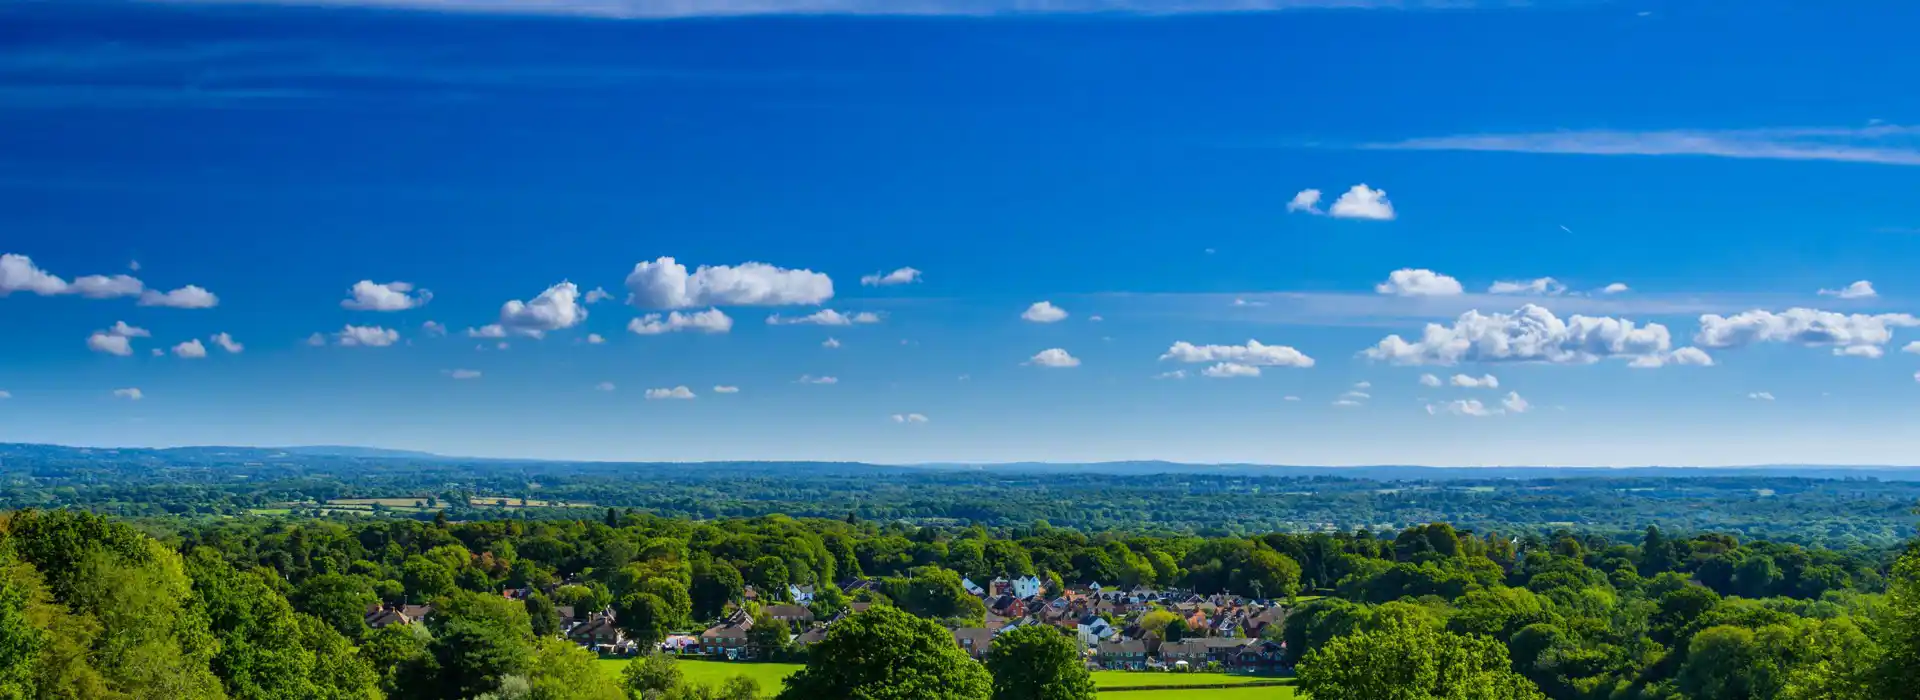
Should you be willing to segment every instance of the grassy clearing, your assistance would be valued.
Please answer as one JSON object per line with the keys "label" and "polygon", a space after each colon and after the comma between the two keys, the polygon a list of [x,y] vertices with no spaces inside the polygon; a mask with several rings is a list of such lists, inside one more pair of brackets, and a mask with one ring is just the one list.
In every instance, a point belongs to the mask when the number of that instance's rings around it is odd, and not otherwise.
{"label": "grassy clearing", "polygon": [[[765,696],[770,697],[779,691],[784,677],[803,668],[797,664],[728,662],[684,659],[678,662],[678,666],[690,682],[716,685],[733,676],[744,675],[757,681]],[[598,662],[604,672],[618,679],[622,671],[631,660],[627,658],[602,658]]]}
{"label": "grassy clearing", "polygon": [[1142,671],[1101,670],[1090,672],[1097,687],[1103,690],[1143,686],[1243,684],[1253,682],[1270,682],[1277,679],[1272,677],[1190,672],[1185,673]]}
{"label": "grassy clearing", "polygon": [[526,499],[523,504],[522,500],[517,497],[486,496],[470,498],[470,505],[478,507],[500,507],[501,501],[505,501],[505,507],[513,508],[524,507],[553,507],[576,508],[592,508],[597,507],[590,503],[567,501],[556,501],[537,499]]}
{"label": "grassy clearing", "polygon": [[[1176,685],[1208,685],[1271,682],[1271,677],[1202,673],[1135,672],[1122,671],[1094,671],[1092,675],[1098,689],[1125,693],[1115,696],[1128,700],[1157,700],[1165,698],[1200,698],[1204,700],[1251,700],[1257,698],[1269,700],[1295,697],[1292,686],[1212,689],[1124,691],[1130,687]],[[730,662],[683,659],[677,664],[690,682],[717,684],[738,674],[754,678],[769,697],[778,691],[784,677],[803,668],[798,664]],[[625,658],[603,658],[598,662],[605,673],[617,678],[631,659]]]}
{"label": "grassy clearing", "polygon": [[1299,696],[1293,686],[1279,686],[1277,687],[1254,687],[1215,689],[1196,689],[1190,690],[1172,689],[1102,693],[1101,697],[1113,700],[1167,700],[1186,699],[1209,700],[1290,700]]}

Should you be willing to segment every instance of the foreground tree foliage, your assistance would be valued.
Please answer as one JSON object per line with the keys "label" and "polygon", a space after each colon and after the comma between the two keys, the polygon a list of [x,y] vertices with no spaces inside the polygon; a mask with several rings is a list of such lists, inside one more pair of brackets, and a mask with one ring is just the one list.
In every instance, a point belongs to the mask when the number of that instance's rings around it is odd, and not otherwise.
{"label": "foreground tree foliage", "polygon": [[1079,643],[1051,626],[1025,626],[1001,634],[994,639],[986,664],[992,676],[992,700],[1086,700],[1096,697],[1095,686],[1082,660]]}
{"label": "foreground tree foliage", "polygon": [[967,656],[954,642],[950,632],[936,624],[890,606],[875,606],[830,628],[824,640],[812,647],[806,668],[786,678],[784,689],[778,697],[782,700],[986,700],[992,696],[992,682],[985,668]]}
{"label": "foreground tree foliage", "polygon": [[1479,636],[1448,633],[1421,621],[1391,619],[1378,628],[1337,638],[1308,654],[1299,669],[1300,687],[1316,700],[1534,700],[1546,697],[1528,680],[1512,671],[1506,649],[1494,640]]}

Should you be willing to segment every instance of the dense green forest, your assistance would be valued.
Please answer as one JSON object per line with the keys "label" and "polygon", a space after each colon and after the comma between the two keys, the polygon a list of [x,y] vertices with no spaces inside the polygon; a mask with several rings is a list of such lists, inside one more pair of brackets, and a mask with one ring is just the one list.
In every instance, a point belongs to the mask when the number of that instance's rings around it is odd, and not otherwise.
{"label": "dense green forest", "polygon": [[0,509],[76,507],[121,517],[224,516],[294,511],[311,514],[358,510],[424,519],[444,510],[451,518],[581,518],[581,504],[633,508],[663,516],[705,519],[767,515],[838,518],[851,512],[862,519],[942,526],[976,524],[1008,528],[1040,521],[1090,532],[1115,529],[1228,535],[1396,528],[1443,521],[1469,530],[1542,533],[1562,528],[1608,533],[1637,532],[1653,522],[1678,533],[1713,532],[1838,548],[1894,545],[1912,535],[1910,510],[1920,499],[1920,474],[1910,470],[1448,470],[1401,468],[1336,469],[1114,465],[1071,470],[1041,465],[989,469],[909,468],[855,464],[787,463],[633,464],[444,459],[403,453],[368,453],[347,449],[291,451],[250,448],[185,448],[173,450],[99,450],[33,445],[0,445]]}
{"label": "dense green forest", "polygon": [[[872,605],[812,648],[788,646],[785,632],[757,637],[768,653],[816,662],[780,690],[783,698],[908,697],[861,691],[861,683],[902,683],[901,668],[951,698],[1022,697],[1019,677],[1056,685],[1069,677],[1006,663],[984,667],[958,653],[944,628],[980,624],[984,604],[961,589],[961,578],[1039,575],[1053,592],[1095,581],[1284,600],[1309,591],[1331,595],[1302,605],[1268,634],[1284,641],[1303,688],[1318,700],[1452,698],[1778,700],[1914,698],[1920,671],[1920,546],[1821,548],[1703,533],[1674,537],[1654,527],[1632,535],[1472,531],[1438,523],[1395,530],[1212,536],[1121,529],[1091,533],[1048,526],[923,526],[858,518],[802,519],[776,516],[702,521],[609,509],[581,519],[240,518],[146,520],[141,526],[84,512],[24,510],[0,522],[0,697],[471,698],[663,698],[662,671],[637,661],[622,680],[596,671],[591,654],[557,636],[555,608],[614,609],[626,634],[649,643],[677,631],[696,631],[744,602],[749,585],[765,604],[784,597],[789,583],[815,586],[814,613],[825,618],[860,600]],[[365,611],[381,604],[432,604],[424,624],[367,627]],[[862,670],[875,645],[890,648],[884,670]],[[859,578],[873,582],[849,597],[836,584]],[[719,697],[726,689],[708,688],[670,697]]]}

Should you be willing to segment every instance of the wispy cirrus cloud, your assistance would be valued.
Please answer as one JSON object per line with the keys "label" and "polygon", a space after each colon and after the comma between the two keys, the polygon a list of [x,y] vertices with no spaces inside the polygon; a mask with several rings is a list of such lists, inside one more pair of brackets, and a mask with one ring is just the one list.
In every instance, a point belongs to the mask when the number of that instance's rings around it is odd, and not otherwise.
{"label": "wispy cirrus cloud", "polygon": [[1714,130],[1575,130],[1527,133],[1449,135],[1364,144],[1360,148],[1388,150],[1476,151],[1611,156],[1685,156],[1772,160],[1852,162],[1920,167],[1920,127],[1886,124],[1873,124],[1859,127],[1802,127]]}
{"label": "wispy cirrus cloud", "polygon": [[167,3],[356,7],[462,13],[555,15],[642,20],[780,15],[951,16],[1094,14],[1154,15],[1183,14],[1247,14],[1322,9],[1358,9],[1438,10],[1573,4],[1572,0],[1271,0],[703,0],[695,2],[686,0],[145,0]]}

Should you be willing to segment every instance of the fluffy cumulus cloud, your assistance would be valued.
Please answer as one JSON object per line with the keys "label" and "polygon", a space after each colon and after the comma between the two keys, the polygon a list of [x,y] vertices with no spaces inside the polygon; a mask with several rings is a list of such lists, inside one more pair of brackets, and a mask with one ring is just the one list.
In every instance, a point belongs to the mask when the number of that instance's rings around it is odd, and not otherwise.
{"label": "fluffy cumulus cloud", "polygon": [[1336,218],[1352,218],[1374,220],[1393,220],[1397,215],[1384,190],[1369,188],[1365,183],[1355,185],[1337,199],[1328,210],[1328,214]]}
{"label": "fluffy cumulus cloud", "polygon": [[400,281],[379,284],[369,280],[363,280],[354,284],[349,291],[349,298],[341,302],[341,307],[352,310],[390,312],[412,309],[425,305],[432,297],[431,292],[422,289],[416,292],[413,285]]}
{"label": "fluffy cumulus cloud", "polygon": [[596,345],[605,343],[605,338],[597,333],[590,333],[586,336],[585,340],[588,344],[592,344]]}
{"label": "fluffy cumulus cloud", "polygon": [[230,334],[222,332],[214,335],[210,339],[214,344],[230,354],[236,354],[244,351],[244,345],[234,340]]}
{"label": "fluffy cumulus cloud", "polygon": [[142,328],[132,326],[122,321],[118,321],[110,328],[94,332],[87,338],[86,345],[93,351],[125,357],[132,355],[131,339],[150,337],[150,332]]}
{"label": "fluffy cumulus cloud", "polygon": [[1422,374],[1419,378],[1419,383],[1424,386],[1431,387],[1440,387],[1443,381],[1437,376],[1433,374]]}
{"label": "fluffy cumulus cloud", "polygon": [[1245,345],[1195,345],[1186,341],[1177,341],[1159,359],[1163,361],[1171,360],[1189,363],[1228,362],[1242,365],[1308,368],[1314,366],[1314,360],[1290,346],[1269,345],[1250,339]]}
{"label": "fluffy cumulus cloud", "polygon": [[717,385],[712,388],[715,393],[728,394],[738,393],[740,390],[738,386],[722,385]]}
{"label": "fluffy cumulus cloud", "polygon": [[893,414],[891,417],[892,422],[896,423],[911,424],[921,424],[929,422],[927,416],[917,413],[909,413],[905,414]]}
{"label": "fluffy cumulus cloud", "polygon": [[648,389],[645,393],[645,398],[651,400],[683,400],[696,398],[695,394],[686,386],[678,386],[670,388],[660,388]]}
{"label": "fluffy cumulus cloud", "polygon": [[1208,367],[1201,371],[1202,376],[1213,378],[1226,378],[1257,377],[1261,375],[1261,369],[1256,366],[1231,362],[1222,362]]}
{"label": "fluffy cumulus cloud", "polygon": [[909,284],[921,281],[922,272],[912,267],[902,267],[887,273],[875,273],[863,276],[860,281],[863,286],[887,286]]}
{"label": "fluffy cumulus cloud", "polygon": [[49,296],[67,293],[70,286],[66,281],[37,267],[28,256],[15,254],[0,255],[0,295],[6,295],[15,292],[28,292],[45,296]]}
{"label": "fluffy cumulus cloud", "polygon": [[1072,356],[1066,350],[1059,348],[1051,348],[1039,352],[1030,358],[1027,364],[1043,367],[1054,368],[1067,368],[1080,366],[1081,361],[1077,358]]}
{"label": "fluffy cumulus cloud", "polygon": [[117,398],[120,398],[132,401],[138,401],[144,398],[143,392],[138,388],[122,388],[113,390],[112,395]]}
{"label": "fluffy cumulus cloud", "polygon": [[881,318],[877,313],[869,312],[845,313],[830,309],[824,309],[812,314],[796,317],[784,317],[777,314],[770,315],[767,319],[769,325],[805,325],[846,326],[858,324],[873,324],[881,322]]}
{"label": "fluffy cumulus cloud", "polygon": [[207,357],[207,349],[197,338],[173,346],[171,350],[175,356],[185,359],[202,359]]}
{"label": "fluffy cumulus cloud", "polygon": [[1564,294],[1568,287],[1551,277],[1544,277],[1531,280],[1507,281],[1497,281],[1489,287],[1489,293],[1496,294],[1505,294],[1551,296]]}
{"label": "fluffy cumulus cloud", "polygon": [[1289,213],[1296,212],[1303,212],[1317,215],[1325,213],[1318,206],[1323,194],[1320,189],[1306,189],[1297,193],[1287,204],[1286,209]]}
{"label": "fluffy cumulus cloud", "polygon": [[1859,280],[1838,289],[1821,289],[1817,293],[1824,296],[1832,296],[1842,299],[1851,299],[1874,298],[1878,296],[1877,292],[1869,281]]}
{"label": "fluffy cumulus cloud", "polygon": [[585,294],[583,299],[585,304],[593,304],[610,299],[614,296],[601,287],[596,287]]}
{"label": "fluffy cumulus cloud", "polygon": [[1488,374],[1477,378],[1469,375],[1461,374],[1456,374],[1451,377],[1450,383],[1455,387],[1468,388],[1481,388],[1494,389],[1499,387],[1499,382],[1496,376]]}
{"label": "fluffy cumulus cloud", "polygon": [[447,329],[443,324],[430,320],[421,323],[421,330],[423,334],[432,337],[437,337],[446,335]]}
{"label": "fluffy cumulus cloud", "polygon": [[626,279],[626,286],[631,294],[629,301],[638,307],[669,309],[703,306],[768,306],[820,304],[833,296],[832,281],[827,275],[803,269],[787,269],[757,262],[750,262],[735,266],[702,266],[691,273],[672,257],[662,257],[654,261],[638,263]]}
{"label": "fluffy cumulus cloud", "polygon": [[69,286],[68,291],[84,297],[97,299],[136,296],[145,292],[144,284],[136,278],[126,275],[115,275],[109,276],[91,275],[78,278]]}
{"label": "fluffy cumulus cloud", "polygon": [[1609,358],[1654,358],[1663,363],[1675,354],[1668,329],[1660,324],[1637,325],[1632,320],[1574,315],[1562,320],[1543,307],[1529,304],[1512,313],[1483,314],[1476,310],[1463,313],[1450,325],[1428,324],[1420,338],[1412,342],[1393,334],[1361,353],[1370,359],[1404,365],[1453,365],[1462,362],[1538,362],[1558,364],[1586,364]]}
{"label": "fluffy cumulus cloud", "polygon": [[192,285],[187,286],[164,293],[153,290],[148,290],[140,294],[138,305],[189,309],[198,309],[211,308],[218,305],[218,297],[205,289]]}
{"label": "fluffy cumulus cloud", "polygon": [[1630,290],[1629,286],[1623,283],[1616,282],[1608,285],[1600,290],[1602,294],[1610,295],[1623,293]]}
{"label": "fluffy cumulus cloud", "polygon": [[478,370],[466,369],[454,369],[446,371],[447,376],[457,380],[464,380],[477,379],[482,376],[482,372]]}
{"label": "fluffy cumulus cloud", "polygon": [[602,392],[613,392],[617,387],[611,382],[604,381],[596,384],[595,389]]}
{"label": "fluffy cumulus cloud", "polygon": [[1464,291],[1460,282],[1455,278],[1435,272],[1431,270],[1406,268],[1391,272],[1388,279],[1375,287],[1376,293],[1406,297],[1447,296],[1461,295]]}
{"label": "fluffy cumulus cloud", "polygon": [[1708,314],[1700,317],[1700,329],[1695,338],[1697,345],[1718,348],[1735,348],[1762,342],[1796,343],[1809,346],[1830,347],[1836,355],[1876,358],[1884,355],[1884,347],[1892,341],[1892,329],[1920,326],[1920,319],[1908,314],[1847,314],[1803,308],[1792,308],[1780,313],[1758,310],[1747,311],[1730,317]]}
{"label": "fluffy cumulus cloud", "polygon": [[837,349],[843,346],[841,342],[834,338],[830,337],[821,343],[822,347],[829,349]]}
{"label": "fluffy cumulus cloud", "polygon": [[1022,313],[1021,318],[1026,321],[1038,323],[1053,323],[1063,320],[1069,316],[1068,312],[1054,305],[1049,301],[1040,301],[1031,305]]}
{"label": "fluffy cumulus cloud", "polygon": [[1511,392],[1495,407],[1474,399],[1455,400],[1426,406],[1426,410],[1429,414],[1438,415],[1442,414],[1473,417],[1487,417],[1510,414],[1526,413],[1532,409],[1531,404],[1517,393]]}
{"label": "fluffy cumulus cloud", "polygon": [[664,316],[658,313],[645,315],[631,320],[627,327],[630,332],[641,335],[656,335],[686,330],[707,333],[725,333],[730,331],[733,325],[733,320],[716,308],[692,313],[670,312]]}
{"label": "fluffy cumulus cloud", "polygon": [[497,322],[483,327],[468,329],[467,335],[471,337],[500,338],[513,334],[542,338],[549,332],[572,327],[584,321],[589,313],[580,302],[580,293],[576,284],[564,281],[547,289],[530,301],[509,300],[502,305]]}
{"label": "fluffy cumulus cloud", "polygon": [[797,383],[808,384],[822,384],[826,385],[837,384],[838,380],[833,376],[816,376],[803,374],[797,381]]}
{"label": "fluffy cumulus cloud", "polygon": [[1920,354],[1920,341],[1909,342],[1903,349],[1901,352],[1915,354]]}
{"label": "fluffy cumulus cloud", "polygon": [[399,335],[396,330],[374,326],[355,326],[349,324],[335,334],[337,345],[348,347],[384,347],[391,346],[399,340]]}

